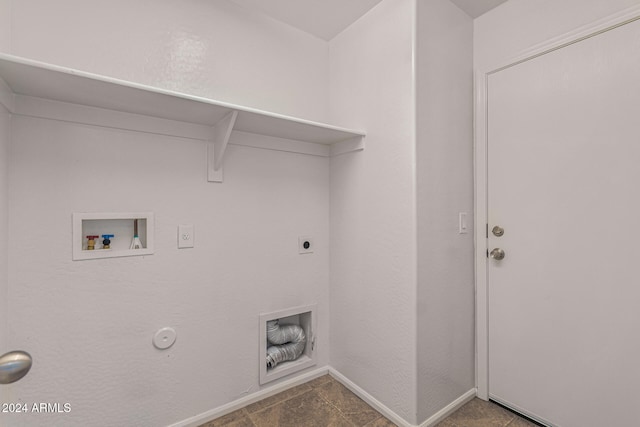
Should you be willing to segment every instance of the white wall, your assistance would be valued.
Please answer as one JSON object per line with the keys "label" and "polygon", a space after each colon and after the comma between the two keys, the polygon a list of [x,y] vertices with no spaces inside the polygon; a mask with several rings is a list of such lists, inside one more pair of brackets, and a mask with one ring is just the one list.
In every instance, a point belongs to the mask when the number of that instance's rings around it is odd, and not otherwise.
{"label": "white wall", "polygon": [[[7,346],[31,351],[36,364],[26,378],[6,388],[12,397],[27,402],[71,402],[73,410],[69,415],[18,418],[6,421],[12,425],[92,425],[100,418],[102,425],[165,425],[215,408],[258,390],[258,313],[318,303],[318,366],[327,365],[329,358],[329,159],[230,145],[225,162],[225,183],[206,183],[205,145],[197,141],[22,117],[15,117],[12,124],[10,169],[9,312],[11,323]],[[64,0],[56,3],[31,0],[13,2],[13,53],[48,62],[316,120],[326,120],[328,101],[328,44],[288,26],[248,12],[227,1],[179,1],[109,2]],[[148,211],[156,214],[156,252],[153,256],[71,262],[71,213],[85,211]],[[171,349],[162,353],[151,346],[152,333],[162,326],[175,326],[179,339]],[[177,224],[194,223],[196,249],[177,250]],[[298,255],[298,235],[313,235],[316,247],[313,255]],[[7,200],[0,192],[0,213]]]}
{"label": "white wall", "polygon": [[[448,0],[419,0],[417,4],[417,159],[418,265],[417,315],[418,329],[418,386],[417,391],[418,421],[422,422],[475,386],[474,365],[474,287],[473,210],[473,86],[473,23],[471,18]],[[458,234],[458,212],[468,212],[469,234]]]}
{"label": "white wall", "polygon": [[[102,425],[163,426],[212,409],[258,390],[259,343],[258,314],[318,302],[318,367],[328,364],[329,162],[327,158],[231,146],[225,161],[225,183],[215,184],[206,182],[205,145],[198,141],[15,116],[13,124],[9,221],[11,226],[9,263],[10,347],[27,349],[34,357],[35,365],[27,377],[8,387],[13,397],[25,402],[68,402],[73,405],[71,414],[14,418],[11,425],[94,425],[99,418]],[[153,256],[80,261],[71,261],[71,213],[85,211],[154,211],[156,222],[156,252]],[[156,350],[151,343],[153,332],[168,325],[178,330],[177,343],[167,351]],[[195,224],[195,249],[177,249],[177,224]],[[298,255],[298,235],[313,235],[317,247],[313,255]]]}
{"label": "white wall", "polygon": [[63,0],[54,2],[43,0],[14,0],[13,5],[13,54],[128,80],[319,121],[327,121],[327,45],[325,41],[269,18],[250,12],[227,0],[149,0],[137,1]]}
{"label": "white wall", "polygon": [[332,121],[338,124],[367,130],[366,147],[363,152],[344,155],[331,160],[331,365],[407,421],[415,422],[416,346],[416,288],[415,123],[413,71],[413,26],[415,2],[403,0],[384,0],[363,17],[330,42],[330,76]]}
{"label": "white wall", "polygon": [[[4,107],[0,103],[0,355],[9,350],[5,347],[6,317],[7,283],[7,251],[8,221],[7,217],[8,201],[8,175],[10,132],[10,125],[11,121],[10,116]],[[0,52],[9,52],[11,43],[11,0],[0,0]]]}
{"label": "white wall", "polygon": [[[8,280],[7,270],[8,252],[8,175],[9,153],[9,149],[11,133],[11,117],[0,103],[0,355],[10,350],[6,343]],[[0,396],[6,403],[5,394],[6,390],[1,390]]]}
{"label": "white wall", "polygon": [[[8,248],[7,244],[8,230],[8,221],[7,217],[8,201],[8,163],[10,136],[10,116],[0,103],[0,355],[10,350],[6,347],[7,293],[7,264]],[[11,0],[0,0],[0,52],[7,52],[10,50],[11,38]],[[0,399],[3,403],[7,401],[6,390],[0,389]]]}
{"label": "white wall", "polygon": [[11,0],[0,0],[0,52],[10,52],[11,48]]}
{"label": "white wall", "polygon": [[506,65],[504,61],[509,60],[535,45],[561,35],[629,7],[639,4],[640,0],[558,0],[510,0],[509,1],[474,20],[474,67],[479,70],[488,70],[499,66]]}

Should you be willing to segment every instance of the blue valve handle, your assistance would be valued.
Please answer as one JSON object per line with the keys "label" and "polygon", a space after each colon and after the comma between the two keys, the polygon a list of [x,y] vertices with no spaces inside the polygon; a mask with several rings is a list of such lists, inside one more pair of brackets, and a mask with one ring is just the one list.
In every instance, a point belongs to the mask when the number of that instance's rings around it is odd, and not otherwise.
{"label": "blue valve handle", "polygon": [[115,236],[112,234],[103,234],[102,237],[104,239],[103,242],[102,242],[106,250],[110,248],[110,246],[111,241],[109,240]]}

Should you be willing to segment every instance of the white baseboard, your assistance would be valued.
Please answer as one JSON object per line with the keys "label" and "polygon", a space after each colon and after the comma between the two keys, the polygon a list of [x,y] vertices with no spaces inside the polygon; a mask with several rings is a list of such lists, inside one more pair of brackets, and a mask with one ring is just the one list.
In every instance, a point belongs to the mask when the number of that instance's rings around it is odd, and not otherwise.
{"label": "white baseboard", "polygon": [[223,416],[256,402],[301,384],[305,383],[328,373],[334,378],[376,410],[400,427],[430,427],[434,426],[476,396],[476,388],[471,389],[418,426],[409,423],[389,408],[333,368],[325,366],[254,393],[219,407],[170,425],[169,427],[196,427],[207,422]]}
{"label": "white baseboard", "polygon": [[372,407],[396,424],[401,427],[415,427],[394,412],[389,408],[369,394],[346,377],[334,369],[329,366],[329,374]]}
{"label": "white baseboard", "polygon": [[[394,423],[401,427],[417,427],[405,420],[365,391],[351,381],[346,377],[334,369],[329,366],[329,374],[363,400]],[[419,425],[419,427],[430,427],[434,426],[468,402],[476,396],[476,387],[468,391]]]}
{"label": "white baseboard", "polygon": [[328,373],[329,368],[325,366],[304,374],[297,376],[293,379],[282,382],[270,387],[261,390],[217,408],[210,410],[189,418],[170,425],[169,427],[196,427],[209,421],[223,416],[256,402],[281,392],[298,385],[305,383]]}
{"label": "white baseboard", "polygon": [[419,427],[430,427],[434,426],[441,421],[450,415],[465,404],[471,400],[476,397],[477,389],[473,388],[465,393],[461,396],[442,409],[422,423]]}

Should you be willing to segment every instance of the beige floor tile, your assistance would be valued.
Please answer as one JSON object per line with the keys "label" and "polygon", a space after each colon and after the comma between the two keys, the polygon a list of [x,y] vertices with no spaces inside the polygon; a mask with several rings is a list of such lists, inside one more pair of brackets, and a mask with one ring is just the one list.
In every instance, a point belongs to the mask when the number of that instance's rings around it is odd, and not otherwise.
{"label": "beige floor tile", "polygon": [[[306,383],[265,399],[205,424],[199,427],[392,427],[397,426],[375,410],[340,383],[328,375],[324,375]],[[519,417],[495,404],[477,399],[473,399],[449,417],[439,423],[436,427],[537,427],[532,423]]]}
{"label": "beige floor tile", "polygon": [[245,409],[241,409],[236,411],[202,425],[199,427],[254,427],[254,425]]}
{"label": "beige floor tile", "polygon": [[340,383],[336,381],[330,381],[321,386],[316,389],[321,397],[334,406],[350,421],[357,426],[363,426],[370,422],[375,420],[381,416],[380,414]]}
{"label": "beige floor tile", "polygon": [[507,427],[537,427],[537,425],[527,420],[520,417],[515,417],[513,421],[508,424]]}
{"label": "beige floor tile", "polygon": [[326,383],[332,381],[336,381],[329,375],[327,374],[320,377],[314,379],[306,383],[305,384],[312,388],[315,388],[320,386]]}
{"label": "beige floor tile", "polygon": [[339,411],[319,396],[317,390],[312,390],[305,393],[259,411],[249,415],[256,427],[353,427],[353,425],[342,416]]}
{"label": "beige floor tile", "polygon": [[307,392],[311,390],[311,387],[306,383],[305,383],[264,399],[249,405],[245,408],[249,413],[253,413],[261,410],[268,407],[287,400]]}
{"label": "beige floor tile", "polygon": [[515,418],[515,415],[492,403],[475,398],[466,404],[447,419],[448,421],[452,422],[459,427],[504,427]]}
{"label": "beige floor tile", "polygon": [[397,427],[397,425],[389,420],[383,416],[381,416],[381,417],[365,425],[364,427]]}

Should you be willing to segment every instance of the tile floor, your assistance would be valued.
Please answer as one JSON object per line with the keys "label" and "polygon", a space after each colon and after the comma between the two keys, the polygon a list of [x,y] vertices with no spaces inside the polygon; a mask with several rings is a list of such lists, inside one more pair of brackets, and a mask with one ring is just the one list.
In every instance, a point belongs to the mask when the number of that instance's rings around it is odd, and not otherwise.
{"label": "tile floor", "polygon": [[[202,425],[200,427],[369,427],[391,427],[395,425],[330,376],[326,375],[292,388],[276,395],[266,398],[227,415]],[[524,420],[496,405],[475,398],[435,427],[535,427],[535,425]]]}
{"label": "tile floor", "polygon": [[491,402],[487,402],[476,398],[466,404],[440,423],[435,427],[536,427],[538,426],[514,414]]}

